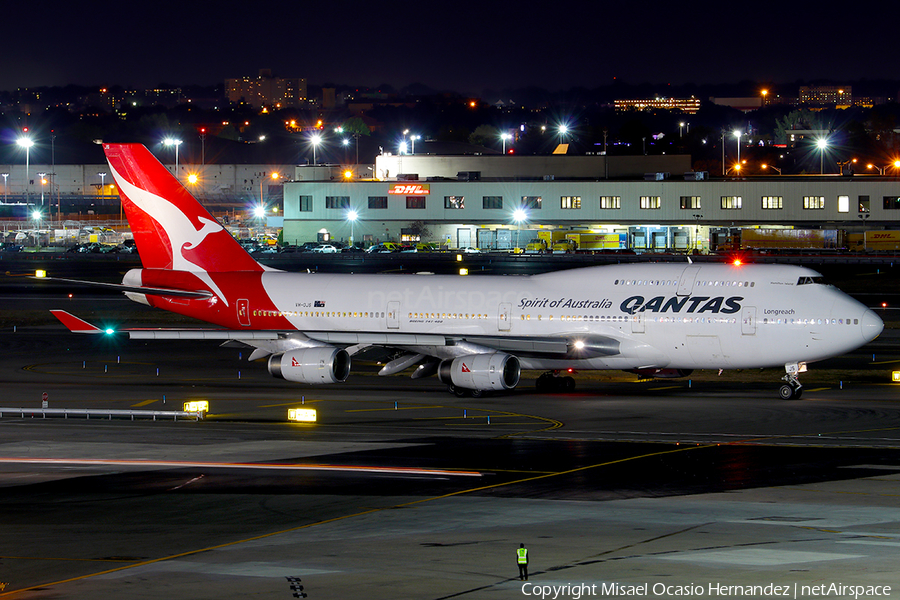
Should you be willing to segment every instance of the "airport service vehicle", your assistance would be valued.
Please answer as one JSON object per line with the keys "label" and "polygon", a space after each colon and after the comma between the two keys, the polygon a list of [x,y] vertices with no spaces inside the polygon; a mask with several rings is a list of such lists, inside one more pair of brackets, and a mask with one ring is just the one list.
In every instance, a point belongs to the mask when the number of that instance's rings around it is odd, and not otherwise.
{"label": "airport service vehicle", "polygon": [[[619,369],[651,376],[682,376],[694,369],[784,367],[786,374],[779,394],[786,399],[801,395],[799,376],[808,363],[849,352],[876,338],[884,325],[873,311],[825,282],[817,271],[795,266],[673,263],[624,264],[592,267],[527,276],[469,276],[289,273],[259,265],[142,144],[103,144],[144,268],[130,270],[117,287],[133,300],[218,325],[214,330],[129,329],[127,334],[134,339],[212,339],[238,342],[254,348],[250,360],[266,358],[271,375],[302,384],[333,384],[348,379],[353,355],[384,348],[392,355],[379,374],[388,376],[416,366],[412,378],[435,374],[457,395],[516,388],[523,368],[547,371],[537,382],[543,390],[551,387],[567,370]],[[102,334],[103,330],[61,310],[53,313],[74,332]]]}

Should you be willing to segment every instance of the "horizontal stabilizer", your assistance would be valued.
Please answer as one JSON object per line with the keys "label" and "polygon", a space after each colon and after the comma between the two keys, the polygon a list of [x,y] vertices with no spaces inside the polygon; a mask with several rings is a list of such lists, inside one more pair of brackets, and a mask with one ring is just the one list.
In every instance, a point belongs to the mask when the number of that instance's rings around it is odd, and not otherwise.
{"label": "horizontal stabilizer", "polygon": [[191,298],[196,299],[209,298],[213,296],[211,292],[204,290],[185,290],[139,286],[131,286],[119,284],[48,277],[37,277],[36,279],[69,283],[87,286],[117,290],[124,293],[128,292],[167,297]]}
{"label": "horizontal stabilizer", "polygon": [[63,310],[56,309],[50,311],[59,321],[71,331],[77,333],[102,333],[101,329],[67,312]]}

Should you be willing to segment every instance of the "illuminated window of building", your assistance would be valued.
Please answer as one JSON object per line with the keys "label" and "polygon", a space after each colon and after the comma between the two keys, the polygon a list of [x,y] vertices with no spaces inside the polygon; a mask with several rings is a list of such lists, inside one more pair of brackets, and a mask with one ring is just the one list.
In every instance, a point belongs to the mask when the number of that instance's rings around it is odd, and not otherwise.
{"label": "illuminated window of building", "polygon": [[742,197],[738,196],[721,196],[721,208],[728,210],[740,210],[742,203]]}
{"label": "illuminated window of building", "polygon": [[600,196],[600,205],[601,209],[621,209],[621,196]]}
{"label": "illuminated window of building", "polygon": [[849,196],[843,195],[838,197],[838,213],[848,213],[850,208],[850,200]]}
{"label": "illuminated window of building", "polygon": [[581,196],[561,196],[561,209],[581,209]]}
{"label": "illuminated window of building", "polygon": [[783,197],[779,196],[761,196],[761,205],[762,209],[779,209],[777,210],[783,209]]}
{"label": "illuminated window of building", "polygon": [[804,196],[803,201],[803,208],[806,210],[819,210],[825,208],[825,197],[819,196]]}
{"label": "illuminated window of building", "polygon": [[661,197],[657,196],[640,196],[640,209],[660,209],[661,205]]}

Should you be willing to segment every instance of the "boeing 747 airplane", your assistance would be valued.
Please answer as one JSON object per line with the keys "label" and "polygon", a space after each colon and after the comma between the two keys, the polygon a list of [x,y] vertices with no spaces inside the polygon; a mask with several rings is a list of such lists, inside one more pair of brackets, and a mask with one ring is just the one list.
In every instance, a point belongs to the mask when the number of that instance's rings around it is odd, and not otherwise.
{"label": "boeing 747 airplane", "polygon": [[[347,380],[353,355],[376,346],[389,350],[392,357],[379,374],[390,375],[417,365],[412,378],[436,374],[455,394],[480,396],[484,391],[515,389],[523,369],[546,371],[537,380],[538,389],[575,387],[566,370],[619,369],[654,376],[683,376],[695,369],[785,367],[781,396],[786,399],[800,397],[799,376],[808,363],[847,353],[878,337],[884,322],[870,309],[825,282],[819,272],[798,266],[670,263],[598,266],[526,276],[355,275],[282,272],[257,263],[142,144],[105,144],[104,147],[144,268],[129,270],[119,288],[132,300],[215,324],[219,329],[125,329],[131,339],[210,339],[236,341],[254,348],[249,360],[267,359],[271,375],[304,384],[330,384]],[[61,310],[53,312],[72,332],[102,334],[102,330]]]}

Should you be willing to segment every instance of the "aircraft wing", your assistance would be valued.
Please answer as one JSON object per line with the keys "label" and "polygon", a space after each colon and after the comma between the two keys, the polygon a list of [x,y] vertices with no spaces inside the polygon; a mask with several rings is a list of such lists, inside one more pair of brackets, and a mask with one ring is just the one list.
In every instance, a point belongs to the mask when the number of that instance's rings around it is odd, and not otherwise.
{"label": "aircraft wing", "polygon": [[[251,330],[234,330],[207,328],[124,328],[115,330],[126,334],[132,339],[188,339],[238,341],[251,345],[258,340],[275,340],[299,333],[311,340],[340,347],[356,346],[363,347],[377,346],[397,349],[412,348],[453,346],[463,342],[467,342],[496,350],[524,355],[556,355],[562,357],[571,352],[577,340],[568,337],[498,336],[469,336],[403,333],[397,332],[383,333],[319,331],[287,332]],[[619,354],[619,341],[612,337],[595,336],[578,336],[580,356],[606,356]],[[114,332],[96,326],[65,311],[56,309],[50,312],[72,332],[100,334]]]}

